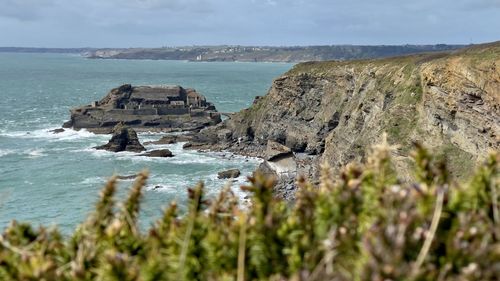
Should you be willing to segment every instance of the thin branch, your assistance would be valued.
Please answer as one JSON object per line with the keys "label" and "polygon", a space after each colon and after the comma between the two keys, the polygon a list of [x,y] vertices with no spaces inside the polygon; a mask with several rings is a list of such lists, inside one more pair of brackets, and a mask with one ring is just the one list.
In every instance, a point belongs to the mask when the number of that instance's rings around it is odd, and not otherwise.
{"label": "thin branch", "polygon": [[491,185],[491,189],[493,210],[493,215],[494,221],[496,225],[500,225],[500,217],[498,207],[498,199],[496,187],[497,183],[495,180],[493,180],[490,185]]}
{"label": "thin branch", "polygon": [[442,212],[443,203],[444,199],[444,188],[438,188],[438,192],[437,197],[436,204],[431,224],[429,231],[429,235],[427,236],[423,246],[419,254],[416,262],[413,268],[410,279],[414,279],[428,254],[431,245],[435,235],[439,222]]}
{"label": "thin branch", "polygon": [[240,217],[241,223],[242,223],[240,228],[239,239],[238,259],[237,280],[238,281],[244,281],[245,279],[245,262],[246,240],[246,234],[247,222],[246,215],[243,213]]}

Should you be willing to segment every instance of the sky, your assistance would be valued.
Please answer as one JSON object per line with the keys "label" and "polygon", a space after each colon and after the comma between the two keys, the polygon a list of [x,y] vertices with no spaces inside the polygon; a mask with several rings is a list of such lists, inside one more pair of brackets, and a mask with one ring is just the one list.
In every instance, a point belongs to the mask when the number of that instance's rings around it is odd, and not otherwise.
{"label": "sky", "polygon": [[0,0],[0,46],[41,47],[151,47],[205,45],[250,45],[283,46],[351,44],[355,45],[434,44],[440,43],[455,44],[481,43],[500,40],[500,0],[209,0]]}

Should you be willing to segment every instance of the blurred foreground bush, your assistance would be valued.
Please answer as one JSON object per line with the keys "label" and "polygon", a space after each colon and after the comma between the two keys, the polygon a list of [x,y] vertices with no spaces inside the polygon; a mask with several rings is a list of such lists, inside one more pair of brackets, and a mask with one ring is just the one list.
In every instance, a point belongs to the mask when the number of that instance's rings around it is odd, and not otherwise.
{"label": "blurred foreground bush", "polygon": [[29,225],[13,222],[0,237],[0,280],[467,280],[500,280],[499,153],[492,153],[467,184],[458,185],[449,178],[445,161],[437,161],[423,148],[417,145],[414,155],[417,183],[400,185],[390,163],[391,148],[386,144],[375,147],[365,166],[348,165],[341,175],[332,175],[327,165],[323,166],[319,186],[314,186],[305,179],[299,179],[296,201],[292,204],[273,198],[273,180],[257,174],[250,179],[251,185],[242,188],[253,194],[251,206],[246,211],[239,208],[237,199],[229,189],[224,189],[217,198],[207,200],[204,196],[202,183],[189,190],[189,212],[180,215],[174,202],[167,208],[161,218],[145,234],[138,229],[137,222],[142,192],[148,174],[142,173],[131,188],[128,198],[121,204],[115,206],[116,179],[112,178],[102,190],[94,212],[67,238],[54,229],[35,229]]}

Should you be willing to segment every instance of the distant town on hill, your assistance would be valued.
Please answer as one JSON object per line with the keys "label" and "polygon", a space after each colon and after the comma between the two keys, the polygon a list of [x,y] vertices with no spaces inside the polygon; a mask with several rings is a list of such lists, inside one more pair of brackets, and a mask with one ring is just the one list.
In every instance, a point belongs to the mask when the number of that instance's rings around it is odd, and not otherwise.
{"label": "distant town on hill", "polygon": [[377,45],[373,46],[363,45],[300,46],[285,47],[251,46],[199,46],[177,47],[145,48],[37,48],[15,47],[0,47],[0,52],[35,53],[71,53],[78,54],[91,59],[135,59],[168,60],[207,61],[229,61],[252,62],[294,62],[340,60],[365,59],[378,58],[420,53],[452,50],[462,48],[467,45],[456,45],[439,44],[435,45]]}

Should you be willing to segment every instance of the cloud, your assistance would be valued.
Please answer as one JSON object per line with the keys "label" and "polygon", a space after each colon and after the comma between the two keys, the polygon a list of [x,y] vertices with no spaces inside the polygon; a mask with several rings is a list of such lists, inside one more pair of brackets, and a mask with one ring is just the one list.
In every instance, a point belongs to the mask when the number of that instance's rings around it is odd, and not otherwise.
{"label": "cloud", "polygon": [[34,21],[39,19],[43,17],[44,11],[54,6],[54,0],[0,0],[0,17],[16,19],[22,21]]}
{"label": "cloud", "polygon": [[112,13],[117,11],[124,10],[139,12],[149,11],[164,12],[185,12],[202,13],[211,11],[211,1],[207,0],[100,0],[102,1],[92,0],[87,2],[90,7],[94,7],[98,6],[107,8],[107,11]]}
{"label": "cloud", "polygon": [[14,44],[56,46],[94,46],[101,47],[183,45],[201,44],[287,45],[342,44],[394,44],[417,43],[463,43],[500,40],[500,32],[492,27],[500,26],[498,15],[500,8],[500,0],[428,0],[412,1],[390,0],[352,0],[348,1],[334,0],[0,0],[0,27],[2,34],[0,45],[10,45]]}

